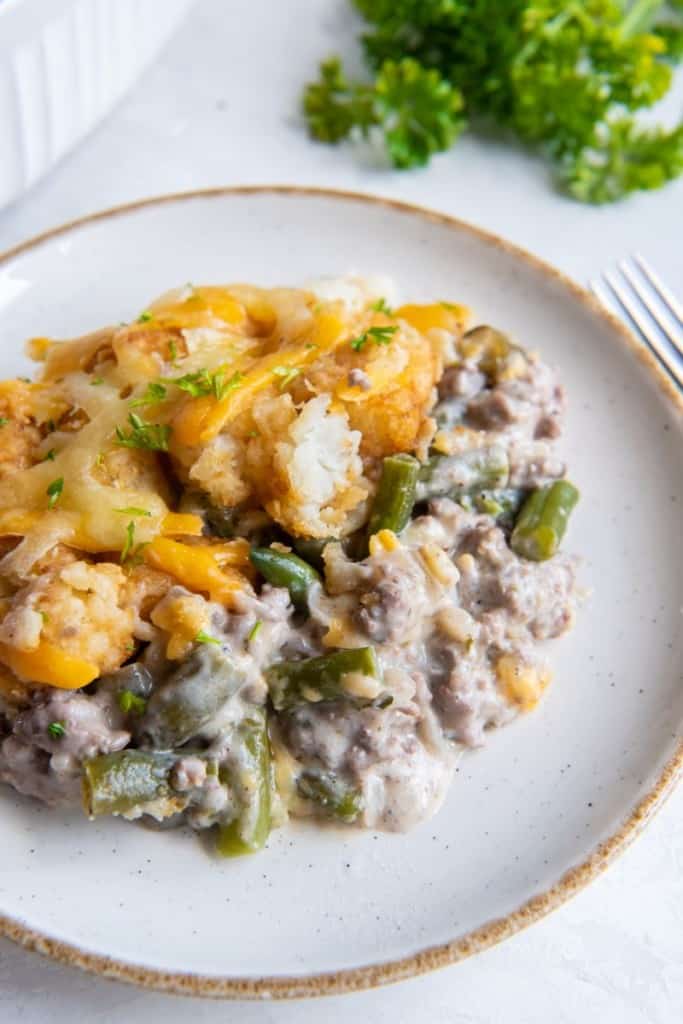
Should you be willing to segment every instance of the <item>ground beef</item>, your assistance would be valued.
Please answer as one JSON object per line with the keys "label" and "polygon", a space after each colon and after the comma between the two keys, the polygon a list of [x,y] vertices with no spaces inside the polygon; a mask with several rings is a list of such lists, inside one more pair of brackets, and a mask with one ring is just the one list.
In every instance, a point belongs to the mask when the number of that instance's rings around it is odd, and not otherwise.
{"label": "ground beef", "polygon": [[[130,733],[120,727],[121,717],[110,702],[80,693],[52,689],[36,692],[32,707],[18,714],[12,725],[12,733],[3,740],[0,746],[0,780],[8,783],[20,792],[40,799],[49,804],[77,802],[80,792],[81,767],[84,760],[123,749],[130,741]],[[48,726],[58,722],[64,729],[63,735],[51,736]]]}
{"label": "ground beef", "polygon": [[514,426],[516,434],[536,439],[553,438],[559,436],[565,405],[565,390],[558,384],[552,371],[542,363],[529,362],[525,373],[518,377],[503,381],[492,388],[480,392],[469,401],[466,408],[466,419],[472,425],[481,429],[502,431]]}

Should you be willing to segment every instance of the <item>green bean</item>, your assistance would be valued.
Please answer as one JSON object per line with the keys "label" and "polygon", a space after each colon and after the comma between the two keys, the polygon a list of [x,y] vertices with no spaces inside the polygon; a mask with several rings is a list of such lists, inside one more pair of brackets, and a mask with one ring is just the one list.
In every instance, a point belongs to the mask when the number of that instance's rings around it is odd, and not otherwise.
{"label": "green bean", "polygon": [[460,353],[467,360],[475,363],[478,368],[495,383],[507,365],[511,355],[515,353],[521,353],[521,349],[510,341],[509,337],[498,330],[486,325],[480,325],[467,332],[462,339],[459,346]]}
{"label": "green bean", "polygon": [[566,480],[560,480],[534,491],[526,500],[520,512],[511,536],[510,543],[512,550],[520,556],[533,561],[542,561],[551,558],[557,551],[566,529],[569,516],[579,499],[579,493],[576,487]]}
{"label": "green bean", "polygon": [[223,856],[237,856],[255,852],[264,846],[271,829],[271,805],[272,799],[271,760],[266,711],[255,709],[251,716],[240,728],[239,770],[228,774],[228,779],[241,809],[233,821],[219,826],[216,847],[218,853]]}
{"label": "green bean", "polygon": [[469,511],[487,514],[504,526],[512,525],[518,514],[527,492],[521,488],[506,488],[493,490],[485,490],[473,495],[464,495],[458,502]]}
{"label": "green bean", "polygon": [[169,779],[178,756],[170,753],[128,749],[92,758],[84,763],[83,786],[83,799],[86,812],[90,817],[137,813],[143,813],[146,805],[160,801],[172,801],[168,806],[168,815],[182,809],[187,801],[187,796],[173,792]]}
{"label": "green bean", "polygon": [[249,557],[252,563],[265,579],[275,586],[288,588],[293,603],[299,610],[307,609],[308,593],[309,589],[313,583],[320,582],[320,575],[315,569],[300,557],[290,552],[286,553],[270,548],[252,547]]}
{"label": "green bean", "polygon": [[305,771],[297,781],[297,789],[302,797],[311,801],[327,815],[348,824],[352,823],[357,819],[363,808],[363,801],[361,792],[345,783],[334,772],[313,772]]}
{"label": "green bean", "polygon": [[[374,647],[363,648],[340,650],[322,656],[294,662],[284,662],[274,665],[267,671],[266,676],[272,702],[276,710],[289,709],[305,703],[336,699],[342,697],[354,700],[354,695],[344,688],[345,675],[358,673],[381,681],[381,674]],[[368,705],[370,699],[361,702]]]}
{"label": "green bean", "polygon": [[414,457],[406,454],[398,454],[384,458],[378,489],[374,499],[368,526],[368,536],[372,536],[384,528],[399,534],[409,522],[415,500],[416,486],[420,464]]}
{"label": "green bean", "polygon": [[299,556],[306,562],[317,570],[322,571],[324,564],[322,555],[326,545],[331,542],[332,538],[317,539],[319,538],[296,537],[298,538],[292,538],[290,542]]}
{"label": "green bean", "polygon": [[140,698],[147,698],[153,689],[153,677],[151,673],[145,666],[138,662],[134,662],[113,671],[99,678],[96,683],[97,693],[107,691],[119,696],[122,692],[129,692]]}
{"label": "green bean", "polygon": [[211,535],[217,536],[226,539],[232,539],[235,535],[235,529],[237,517],[237,508],[208,505],[204,513]]}
{"label": "green bean", "polygon": [[417,489],[417,499],[421,501],[440,496],[449,496],[457,499],[465,495],[472,495],[485,490],[505,488],[509,477],[509,463],[506,449],[497,443],[487,447],[476,449],[453,455],[433,455],[420,471]]}
{"label": "green bean", "polygon": [[240,686],[242,678],[220,647],[207,644],[199,647],[153,692],[147,703],[145,714],[140,718],[136,731],[137,737],[145,747],[161,750],[169,750],[181,746],[202,730]]}

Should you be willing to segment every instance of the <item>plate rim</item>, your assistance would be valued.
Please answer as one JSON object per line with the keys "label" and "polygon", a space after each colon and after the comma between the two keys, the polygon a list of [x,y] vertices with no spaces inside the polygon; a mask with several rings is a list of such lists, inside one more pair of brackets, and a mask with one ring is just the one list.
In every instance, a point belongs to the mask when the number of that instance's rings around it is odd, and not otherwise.
{"label": "plate rim", "polygon": [[[556,882],[503,917],[489,921],[454,940],[432,946],[381,963],[310,974],[255,977],[208,975],[159,969],[93,953],[27,926],[16,918],[0,913],[0,935],[28,950],[92,974],[154,990],[188,996],[242,999],[294,999],[360,991],[420,975],[477,954],[513,935],[555,910],[599,876],[638,836],[683,777],[683,740],[678,746],[651,787],[612,834],[596,846],[583,861],[563,874]],[[56,238],[93,224],[149,208],[199,199],[209,199],[230,196],[293,196],[339,200],[383,207],[468,235],[508,254],[560,286],[610,330],[613,336],[639,360],[675,413],[683,417],[683,393],[678,391],[655,359],[618,318],[602,306],[592,294],[549,263],[512,242],[457,217],[424,206],[371,193],[332,188],[281,184],[257,184],[226,186],[161,194],[113,206],[59,224],[0,253],[0,271],[16,258]]]}

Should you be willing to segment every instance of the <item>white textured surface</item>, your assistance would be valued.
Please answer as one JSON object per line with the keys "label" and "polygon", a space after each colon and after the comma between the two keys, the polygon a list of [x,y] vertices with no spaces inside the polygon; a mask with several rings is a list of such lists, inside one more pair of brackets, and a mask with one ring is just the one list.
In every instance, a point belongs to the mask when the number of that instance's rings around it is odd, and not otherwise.
{"label": "white textured surface", "polygon": [[37,180],[98,122],[104,117],[160,49],[193,0],[165,0],[161,6],[156,0],[8,0],[0,13],[0,207],[16,197]]}
{"label": "white textured surface", "polygon": [[[191,22],[113,118],[36,190],[0,217],[0,248],[50,225],[98,207],[152,193],[207,185],[276,180],[331,185],[381,192],[438,207],[497,231],[541,254],[581,280],[635,246],[648,253],[679,291],[683,291],[679,236],[683,204],[683,181],[656,195],[639,197],[620,207],[592,211],[550,193],[542,167],[528,157],[487,141],[464,140],[455,153],[439,159],[428,171],[406,176],[364,166],[346,154],[308,143],[295,120],[298,84],[324,51],[346,47],[352,27],[345,0],[294,0],[277,5],[264,0],[204,0]],[[373,993],[310,1004],[226,1007],[176,1000],[98,981],[27,955],[6,943],[0,944],[0,1021],[88,1021],[103,1023],[144,1020],[251,1021],[374,1021],[482,1024],[495,1021],[669,1024],[683,1015],[683,789],[624,859],[575,901],[529,931],[479,958],[432,976]]]}

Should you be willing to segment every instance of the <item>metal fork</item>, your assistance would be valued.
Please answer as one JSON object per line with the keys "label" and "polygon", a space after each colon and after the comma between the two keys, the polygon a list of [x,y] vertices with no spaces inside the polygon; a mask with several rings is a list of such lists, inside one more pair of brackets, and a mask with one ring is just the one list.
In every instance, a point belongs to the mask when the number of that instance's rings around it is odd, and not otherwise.
{"label": "metal fork", "polygon": [[[617,302],[648,347],[679,387],[683,390],[683,304],[677,299],[644,257],[636,253],[629,259],[624,259],[617,263],[621,276],[607,270],[601,276]],[[617,307],[600,280],[593,280],[590,284],[591,289],[602,304],[611,312],[619,314]]]}

